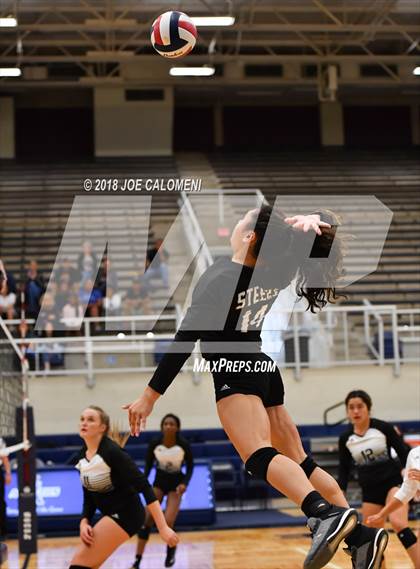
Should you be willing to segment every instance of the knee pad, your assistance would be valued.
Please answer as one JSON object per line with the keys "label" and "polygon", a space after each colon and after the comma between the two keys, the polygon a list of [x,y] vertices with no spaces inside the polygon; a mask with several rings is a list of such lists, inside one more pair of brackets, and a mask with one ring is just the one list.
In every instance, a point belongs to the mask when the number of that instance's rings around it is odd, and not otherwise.
{"label": "knee pad", "polygon": [[151,530],[151,528],[146,526],[143,526],[138,532],[137,534],[138,538],[142,539],[147,541],[149,537]]}
{"label": "knee pad", "polygon": [[397,533],[399,539],[404,547],[407,549],[409,548],[417,542],[417,538],[413,531],[408,527],[407,527]]}
{"label": "knee pad", "polygon": [[280,454],[277,450],[272,447],[265,447],[259,449],[252,454],[245,463],[245,467],[247,471],[252,477],[257,479],[266,480],[267,475],[267,471],[270,463],[274,457]]}
{"label": "knee pad", "polygon": [[309,479],[313,472],[318,466],[318,464],[314,461],[312,457],[309,456],[308,455],[300,465],[307,477]]}

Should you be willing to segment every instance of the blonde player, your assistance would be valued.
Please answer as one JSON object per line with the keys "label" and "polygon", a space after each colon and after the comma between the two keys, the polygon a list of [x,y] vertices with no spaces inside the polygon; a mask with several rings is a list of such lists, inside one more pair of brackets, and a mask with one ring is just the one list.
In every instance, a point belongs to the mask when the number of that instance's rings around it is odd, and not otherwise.
{"label": "blonde player", "polygon": [[[162,538],[169,546],[174,547],[179,541],[175,532],[168,526],[158,501],[147,479],[125,451],[109,437],[110,423],[109,417],[100,407],[91,406],[83,411],[80,420],[80,435],[84,442],[76,467],[80,472],[84,498],[82,518],[80,524],[80,537],[82,542],[75,553],[71,562],[70,569],[96,569],[123,543],[136,533],[143,526],[145,514],[138,493],[142,493]],[[97,509],[101,512],[102,516],[96,524],[92,526],[92,519]]]}

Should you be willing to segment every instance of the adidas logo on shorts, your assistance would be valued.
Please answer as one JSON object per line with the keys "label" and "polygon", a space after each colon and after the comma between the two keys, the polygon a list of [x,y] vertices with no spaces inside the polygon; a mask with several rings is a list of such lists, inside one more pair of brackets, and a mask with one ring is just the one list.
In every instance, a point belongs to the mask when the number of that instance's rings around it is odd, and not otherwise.
{"label": "adidas logo on shorts", "polygon": [[119,514],[117,513],[113,514],[112,513],[111,517],[117,519],[119,519]]}
{"label": "adidas logo on shorts", "polygon": [[225,384],[221,387],[220,391],[223,391],[231,389],[229,385]]}

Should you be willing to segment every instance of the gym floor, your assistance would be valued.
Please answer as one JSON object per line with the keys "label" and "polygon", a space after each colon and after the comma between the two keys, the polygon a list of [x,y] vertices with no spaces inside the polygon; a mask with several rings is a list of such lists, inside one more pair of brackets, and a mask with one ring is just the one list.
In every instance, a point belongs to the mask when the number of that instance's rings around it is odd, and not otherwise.
{"label": "gym floor", "polygon": [[[199,532],[180,532],[181,543],[178,548],[175,569],[301,569],[310,543],[309,535],[303,526],[292,528],[275,528],[228,530]],[[73,552],[78,543],[78,538],[61,538],[39,539],[39,554],[31,558],[28,569],[67,569]],[[163,568],[166,546],[157,535],[152,535],[141,565],[141,569],[158,569]],[[386,569],[412,569],[412,564],[395,535],[391,533],[386,558]],[[101,567],[104,569],[129,569],[134,557],[135,538],[118,549],[116,553]],[[9,560],[4,567],[8,569],[18,569],[22,564],[22,559],[18,562],[17,541],[9,541]],[[331,563],[327,565],[328,569],[347,569],[352,565],[349,557],[340,550]]]}

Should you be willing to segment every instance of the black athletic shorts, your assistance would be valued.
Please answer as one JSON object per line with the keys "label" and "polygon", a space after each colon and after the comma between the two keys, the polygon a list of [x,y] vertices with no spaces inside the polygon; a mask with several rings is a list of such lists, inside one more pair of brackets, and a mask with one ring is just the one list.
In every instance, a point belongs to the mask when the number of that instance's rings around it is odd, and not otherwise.
{"label": "black athletic shorts", "polygon": [[[232,364],[230,369],[226,366],[220,365],[220,371],[212,371],[216,400],[216,402],[233,394],[238,394],[255,395],[261,398],[265,408],[284,404],[284,386],[280,372],[276,364],[269,356],[264,353],[252,354],[227,354],[222,357]],[[235,361],[237,370],[246,362],[246,367],[242,367],[240,371],[235,371]]]}
{"label": "black athletic shorts", "polygon": [[162,490],[165,495],[172,491],[175,491],[178,485],[183,484],[184,476],[182,472],[176,472],[172,473],[157,469],[155,479],[153,483],[153,487],[156,487]]}
{"label": "black athletic shorts", "polygon": [[112,519],[131,537],[137,533],[143,525],[145,520],[145,512],[138,496],[134,496],[130,501],[124,502],[115,512],[109,513],[103,513],[104,517],[106,515]]}
{"label": "black athletic shorts", "polygon": [[395,487],[399,487],[403,481],[401,475],[397,474],[392,477],[388,478],[382,482],[376,484],[366,485],[362,485],[362,501],[383,506],[386,504],[386,499],[390,490]]}

